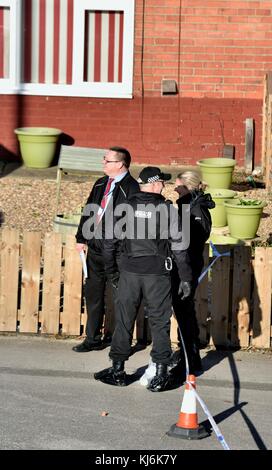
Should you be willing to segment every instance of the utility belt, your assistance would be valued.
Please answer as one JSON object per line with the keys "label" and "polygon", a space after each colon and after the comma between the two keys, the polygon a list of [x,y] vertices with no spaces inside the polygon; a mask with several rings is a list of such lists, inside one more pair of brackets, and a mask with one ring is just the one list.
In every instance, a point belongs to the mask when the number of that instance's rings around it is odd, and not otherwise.
{"label": "utility belt", "polygon": [[166,257],[157,252],[158,253],[141,253],[139,252],[138,254],[130,252],[125,252],[126,256],[129,258],[135,258],[133,259],[139,258],[143,256],[158,256],[164,260],[164,264],[166,271],[171,271],[173,268],[173,263],[171,255]]}
{"label": "utility belt", "polygon": [[169,255],[165,260],[165,268],[167,271],[171,271],[173,267],[173,264],[172,259]]}

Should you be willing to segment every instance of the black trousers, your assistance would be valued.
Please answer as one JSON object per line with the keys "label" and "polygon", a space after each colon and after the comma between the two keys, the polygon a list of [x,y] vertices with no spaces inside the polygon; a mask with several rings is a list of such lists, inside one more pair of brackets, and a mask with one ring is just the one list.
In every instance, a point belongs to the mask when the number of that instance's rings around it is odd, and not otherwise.
{"label": "black trousers", "polygon": [[173,309],[179,326],[178,333],[179,347],[182,348],[179,330],[181,331],[185,346],[188,357],[189,363],[199,351],[199,330],[195,308],[195,300],[194,300],[196,289],[198,285],[198,278],[202,268],[200,267],[194,272],[193,287],[190,297],[183,300],[182,301],[178,295],[178,290],[180,279],[176,268],[174,267],[172,274],[172,293]]}
{"label": "black trousers", "polygon": [[150,274],[138,274],[121,271],[115,307],[115,312],[116,324],[109,355],[112,360],[119,360],[123,361],[128,360],[131,352],[131,346],[135,321],[142,298],[148,311],[149,324],[152,337],[152,348],[151,355],[153,362],[157,363],[168,364],[172,353],[170,338],[170,320],[172,312],[171,287],[171,279],[169,274],[156,275]]}
{"label": "black trousers", "polygon": [[[105,294],[107,279],[102,255],[93,252],[89,249],[87,259],[88,277],[85,282],[84,292],[85,296],[87,312],[86,334],[88,342],[93,343],[101,341],[102,335],[102,329],[104,321],[105,309]],[[113,302],[115,299],[115,293],[113,288]]]}

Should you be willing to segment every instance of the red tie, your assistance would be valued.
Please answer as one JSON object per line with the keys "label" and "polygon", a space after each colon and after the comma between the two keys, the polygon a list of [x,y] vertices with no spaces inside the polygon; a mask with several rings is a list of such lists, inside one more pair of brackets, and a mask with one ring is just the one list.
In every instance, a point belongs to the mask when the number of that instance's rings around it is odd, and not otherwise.
{"label": "red tie", "polygon": [[101,201],[100,208],[101,206],[103,212],[106,206],[107,200],[111,186],[111,185],[114,180],[114,178],[109,178],[107,183],[103,197]]}

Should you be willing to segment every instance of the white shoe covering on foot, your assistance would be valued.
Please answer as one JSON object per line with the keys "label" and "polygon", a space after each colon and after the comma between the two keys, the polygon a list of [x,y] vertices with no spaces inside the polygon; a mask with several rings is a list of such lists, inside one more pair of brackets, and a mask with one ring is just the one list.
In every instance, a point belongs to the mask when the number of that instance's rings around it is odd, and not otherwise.
{"label": "white shoe covering on foot", "polygon": [[154,376],[156,375],[156,364],[153,362],[151,357],[150,356],[149,363],[149,364],[144,373],[139,380],[140,385],[145,386],[149,385],[149,384]]}

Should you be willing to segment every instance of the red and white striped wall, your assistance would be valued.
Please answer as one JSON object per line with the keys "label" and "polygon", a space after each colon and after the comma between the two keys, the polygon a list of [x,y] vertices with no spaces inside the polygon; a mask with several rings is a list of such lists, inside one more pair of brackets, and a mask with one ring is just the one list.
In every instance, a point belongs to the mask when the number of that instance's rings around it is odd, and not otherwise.
{"label": "red and white striped wall", "polygon": [[9,79],[10,52],[10,9],[6,7],[0,7],[0,79]]}
{"label": "red and white striped wall", "polygon": [[[77,0],[23,0],[23,32],[24,44],[23,79],[24,83],[72,84],[73,54],[78,53],[73,48],[73,28],[74,12]],[[123,12],[91,11],[85,10],[84,62],[84,75],[83,80],[89,82],[122,82],[123,38]]]}

